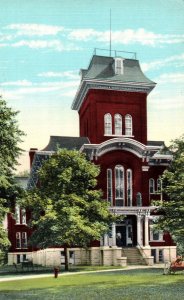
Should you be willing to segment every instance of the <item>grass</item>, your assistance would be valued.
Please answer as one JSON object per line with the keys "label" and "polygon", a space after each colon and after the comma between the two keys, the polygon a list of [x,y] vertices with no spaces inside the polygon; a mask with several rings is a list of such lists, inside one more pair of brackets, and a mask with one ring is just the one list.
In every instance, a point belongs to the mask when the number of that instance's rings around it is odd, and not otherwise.
{"label": "grass", "polygon": [[163,275],[163,270],[159,269],[141,269],[139,270],[126,270],[128,271],[121,270],[105,272],[70,275],[63,275],[56,279],[52,277],[20,280],[7,282],[0,282],[0,299],[3,300],[12,300],[10,299],[19,300],[23,299],[26,300],[61,300],[84,300],[110,300],[120,300],[118,299],[132,300],[137,299],[146,300],[154,299],[159,300],[184,299],[184,277],[182,273],[179,273],[175,275]]}

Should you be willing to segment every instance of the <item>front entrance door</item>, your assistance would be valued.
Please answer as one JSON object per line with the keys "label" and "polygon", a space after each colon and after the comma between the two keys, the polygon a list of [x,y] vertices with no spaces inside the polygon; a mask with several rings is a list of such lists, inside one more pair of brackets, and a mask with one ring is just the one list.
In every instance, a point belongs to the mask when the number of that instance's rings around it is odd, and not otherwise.
{"label": "front entrance door", "polygon": [[120,225],[116,225],[116,244],[119,248],[120,247],[132,246],[133,243],[132,238],[132,225],[130,224],[124,224]]}

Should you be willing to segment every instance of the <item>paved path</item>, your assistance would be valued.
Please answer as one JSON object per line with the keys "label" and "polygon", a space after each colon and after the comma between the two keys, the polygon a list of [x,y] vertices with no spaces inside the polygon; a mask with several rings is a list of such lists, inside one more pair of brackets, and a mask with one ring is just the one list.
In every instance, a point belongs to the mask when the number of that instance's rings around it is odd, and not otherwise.
{"label": "paved path", "polygon": [[[137,265],[127,266],[126,268],[118,269],[110,269],[106,270],[90,271],[72,272],[64,272],[59,274],[59,276],[63,276],[76,275],[94,273],[99,272],[97,273],[103,272],[107,272],[124,271],[138,269],[144,269],[157,268],[164,269],[164,264],[155,264],[152,266],[145,266]],[[49,274],[44,273],[46,274],[38,274],[32,275],[34,274],[26,275],[13,275],[15,276],[9,275],[5,275],[5,277],[0,277],[0,282],[10,281],[27,279],[36,278],[52,277],[54,276],[53,273],[47,273]]]}

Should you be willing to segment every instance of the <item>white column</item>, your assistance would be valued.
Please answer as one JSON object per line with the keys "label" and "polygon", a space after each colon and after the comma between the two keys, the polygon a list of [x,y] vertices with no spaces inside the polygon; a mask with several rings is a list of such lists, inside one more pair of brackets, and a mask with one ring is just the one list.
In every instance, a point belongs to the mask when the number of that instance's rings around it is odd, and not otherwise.
{"label": "white column", "polygon": [[115,223],[112,223],[112,246],[116,246],[116,227]]}
{"label": "white column", "polygon": [[146,211],[145,217],[145,221],[144,226],[145,224],[144,228],[145,234],[145,246],[149,246],[149,221],[148,223],[149,219],[149,211]]}
{"label": "white column", "polygon": [[102,246],[108,246],[108,234],[104,234],[104,245]]}
{"label": "white column", "polygon": [[138,246],[142,246],[142,242],[141,235],[142,231],[141,230],[141,214],[142,213],[138,212],[137,217],[137,244]]}

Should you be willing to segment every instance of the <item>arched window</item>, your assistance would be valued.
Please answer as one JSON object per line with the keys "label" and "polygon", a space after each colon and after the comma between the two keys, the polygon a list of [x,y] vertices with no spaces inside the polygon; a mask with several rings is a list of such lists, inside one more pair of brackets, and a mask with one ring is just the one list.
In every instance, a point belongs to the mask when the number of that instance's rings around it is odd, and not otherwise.
{"label": "arched window", "polygon": [[127,171],[127,206],[132,206],[132,171],[133,170],[129,169]]}
{"label": "arched window", "polygon": [[107,201],[110,202],[108,203],[112,205],[113,196],[112,183],[112,171],[111,169],[107,169]]}
{"label": "arched window", "polygon": [[155,193],[155,182],[153,178],[150,178],[149,181],[149,193],[151,194]]}
{"label": "arched window", "polygon": [[132,116],[128,114],[125,116],[125,135],[133,136],[132,135]]}
{"label": "arched window", "polygon": [[119,165],[118,164],[115,168],[115,194],[116,206],[124,206],[124,170],[123,166]]}
{"label": "arched window", "polygon": [[114,119],[115,123],[114,121],[115,125],[115,135],[122,135],[122,116],[119,114],[115,114]]}
{"label": "arched window", "polygon": [[107,135],[112,135],[112,118],[110,113],[108,113],[104,115],[104,134]]}

